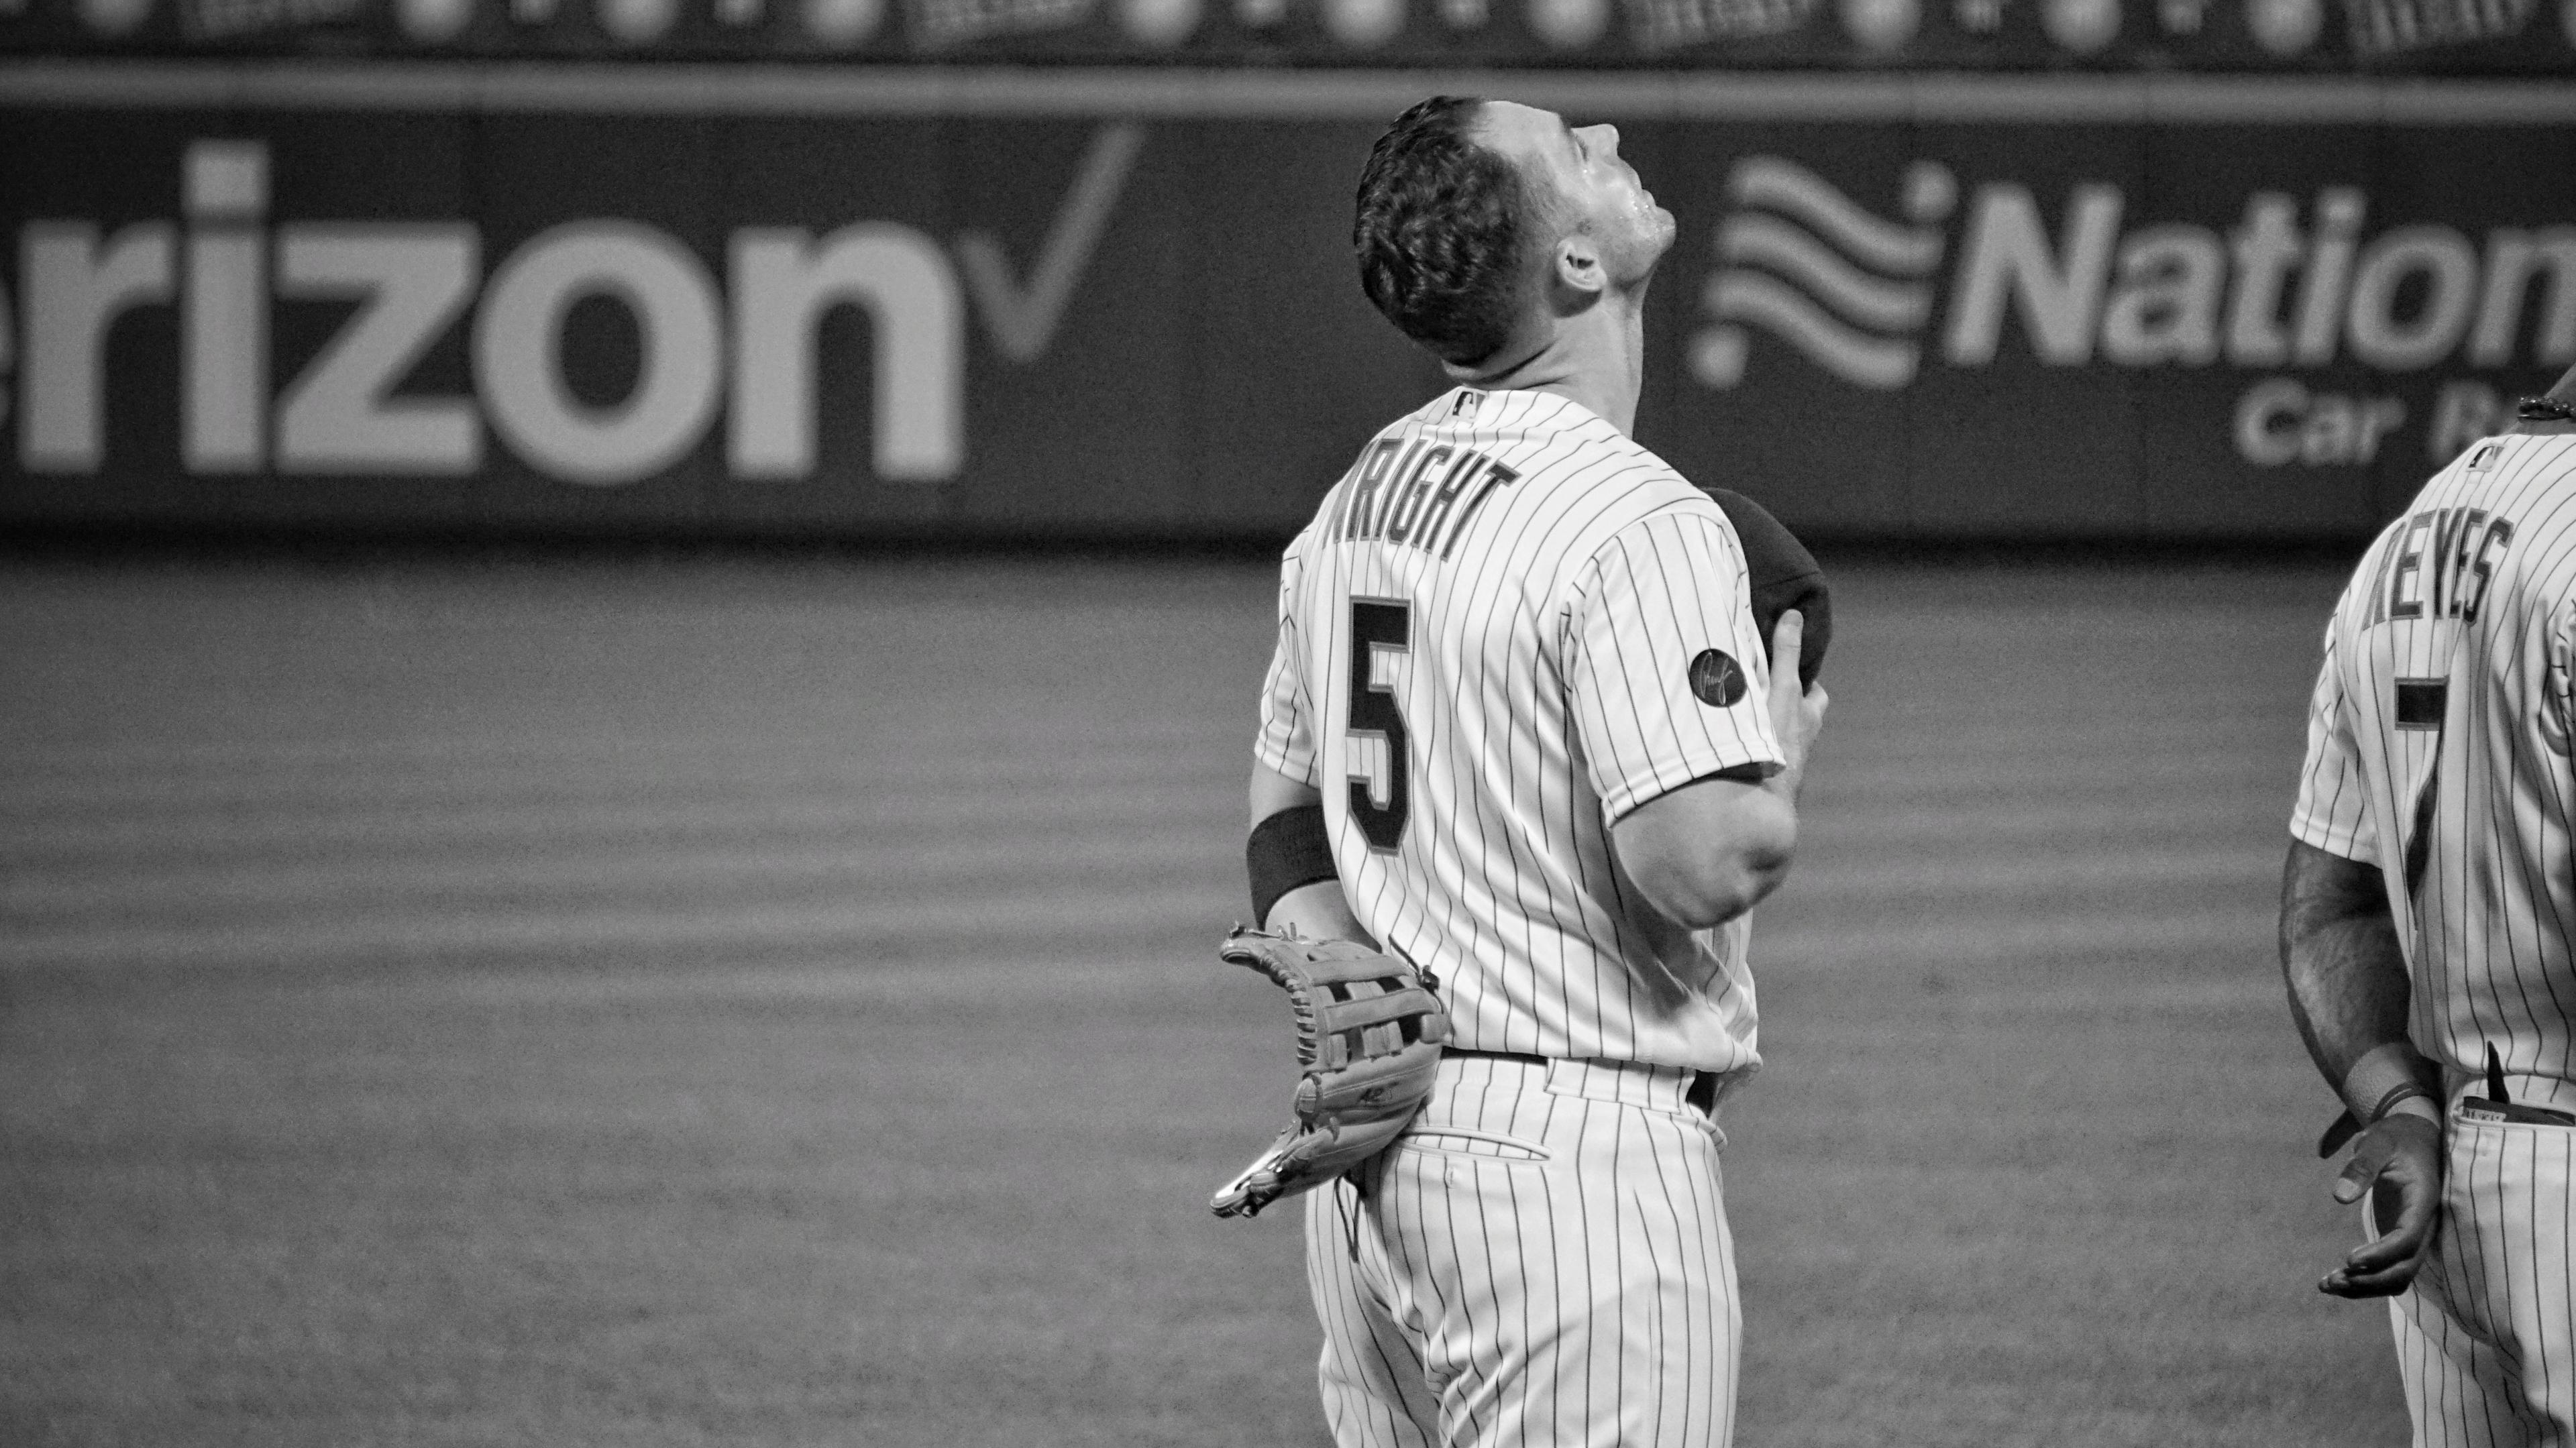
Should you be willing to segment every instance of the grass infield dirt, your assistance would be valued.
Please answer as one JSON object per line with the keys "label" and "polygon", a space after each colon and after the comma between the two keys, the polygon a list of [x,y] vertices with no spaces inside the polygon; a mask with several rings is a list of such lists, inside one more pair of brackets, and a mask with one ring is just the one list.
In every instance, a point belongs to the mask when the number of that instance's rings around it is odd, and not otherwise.
{"label": "grass infield dirt", "polygon": [[[1322,1445],[1294,1214],[1219,1223],[1205,1197],[1283,1121],[1292,1066],[1282,999],[1211,950],[1241,912],[1242,784],[1274,582],[1263,566],[715,561],[248,566],[14,562],[0,587],[0,1445]],[[2318,637],[2339,577],[2293,568],[1846,569],[1797,870],[1756,926],[1767,1070],[1728,1107],[1727,1178],[1747,1315],[1739,1443],[1774,1445],[2353,1445],[2405,1441],[2384,1313],[2312,1290],[2355,1232],[2310,1147],[2333,1107],[2292,1033],[2273,962],[2271,909]]]}

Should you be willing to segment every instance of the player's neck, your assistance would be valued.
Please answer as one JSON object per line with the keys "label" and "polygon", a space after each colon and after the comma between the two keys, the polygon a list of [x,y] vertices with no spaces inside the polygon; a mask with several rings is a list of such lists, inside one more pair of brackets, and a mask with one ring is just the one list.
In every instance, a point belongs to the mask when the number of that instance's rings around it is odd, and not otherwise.
{"label": "player's neck", "polygon": [[1480,388],[1547,391],[1577,402],[1631,436],[1643,380],[1642,288],[1635,294],[1612,299],[1574,316],[1557,319],[1552,336],[1532,355],[1495,373],[1478,375],[1451,368],[1451,376]]}

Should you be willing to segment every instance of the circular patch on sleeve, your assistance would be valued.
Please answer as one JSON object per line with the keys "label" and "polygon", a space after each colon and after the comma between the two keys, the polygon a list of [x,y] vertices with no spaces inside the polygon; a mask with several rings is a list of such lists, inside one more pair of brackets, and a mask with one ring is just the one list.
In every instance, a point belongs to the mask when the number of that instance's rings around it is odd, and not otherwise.
{"label": "circular patch on sleeve", "polygon": [[1738,662],[1725,652],[1712,648],[1698,653],[1689,666],[1688,681],[1693,694],[1706,705],[1721,708],[1731,707],[1744,697],[1748,686],[1745,674]]}

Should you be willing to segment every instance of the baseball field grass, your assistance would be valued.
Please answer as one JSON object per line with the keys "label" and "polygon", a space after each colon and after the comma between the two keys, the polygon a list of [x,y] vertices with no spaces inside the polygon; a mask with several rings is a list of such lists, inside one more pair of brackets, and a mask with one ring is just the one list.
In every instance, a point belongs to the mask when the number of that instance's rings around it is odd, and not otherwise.
{"label": "baseball field grass", "polygon": [[[1284,1002],[1211,948],[1240,913],[1244,765],[1274,583],[1263,565],[635,557],[321,564],[14,560],[0,580],[0,1445],[1322,1445],[1294,1214],[1219,1223],[1205,1197],[1283,1121],[1291,1064]],[[1830,718],[1813,767],[1795,875],[1756,918],[1766,1070],[1728,1106],[1727,1184],[1748,1316],[1739,1443],[1770,1445],[2351,1445],[2405,1441],[2383,1310],[2322,1299],[2311,1286],[2354,1234],[2310,1148],[2333,1105],[2299,1051],[2273,967],[2271,910],[2318,635],[2340,579],[2308,565],[1916,568],[1839,568]]]}

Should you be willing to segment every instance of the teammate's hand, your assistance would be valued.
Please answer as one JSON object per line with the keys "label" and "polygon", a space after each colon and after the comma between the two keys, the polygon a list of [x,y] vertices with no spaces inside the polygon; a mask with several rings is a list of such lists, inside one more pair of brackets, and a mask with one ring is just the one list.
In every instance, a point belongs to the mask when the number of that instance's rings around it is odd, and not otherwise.
{"label": "teammate's hand", "polygon": [[2406,1291],[2432,1247],[2441,1195],[2443,1163],[2439,1127],[2424,1116],[2401,1113],[2385,1117],[2359,1134],[2352,1156],[2332,1187],[2336,1201],[2349,1204],[2373,1191],[2373,1217],[2382,1234],[2352,1251],[2343,1264],[2318,1282],[2321,1292],[2348,1298],[2388,1297]]}
{"label": "teammate's hand", "polygon": [[1768,696],[1773,731],[1784,752],[1787,773],[1793,784],[1801,776],[1810,745],[1821,728],[1829,699],[1822,682],[1812,683],[1802,692],[1791,686],[1799,679],[1804,625],[1803,615],[1795,609],[1782,612],[1776,624],[1770,653],[1772,687]]}

